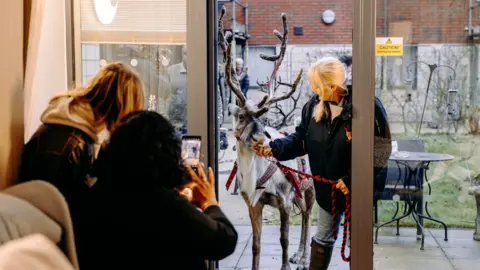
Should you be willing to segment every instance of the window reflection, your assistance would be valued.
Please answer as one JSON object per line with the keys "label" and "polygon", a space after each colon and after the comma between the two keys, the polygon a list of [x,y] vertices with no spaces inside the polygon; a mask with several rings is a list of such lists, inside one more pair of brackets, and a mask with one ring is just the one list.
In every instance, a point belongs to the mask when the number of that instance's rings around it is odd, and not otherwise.
{"label": "window reflection", "polygon": [[140,75],[145,85],[145,91],[146,109],[153,110],[165,115],[169,118],[180,133],[186,134],[186,112],[187,64],[187,50],[186,45],[159,45],[137,44],[82,44],[82,60],[83,84],[87,83],[88,79],[95,74],[101,65],[103,64],[117,61],[130,64]]}

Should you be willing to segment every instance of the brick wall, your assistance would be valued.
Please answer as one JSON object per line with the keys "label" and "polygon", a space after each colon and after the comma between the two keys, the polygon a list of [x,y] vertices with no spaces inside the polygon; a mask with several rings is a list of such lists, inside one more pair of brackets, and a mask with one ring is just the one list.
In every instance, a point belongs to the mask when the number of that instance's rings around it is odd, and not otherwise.
{"label": "brick wall", "polygon": [[[278,40],[271,34],[274,29],[281,30],[280,14],[283,12],[287,13],[290,33],[290,44],[350,44],[352,40],[353,16],[353,0],[338,0],[334,1],[314,0],[241,0],[243,4],[249,3],[249,33],[251,37],[249,44],[254,45],[260,45],[276,44]],[[467,40],[464,29],[468,22],[468,0],[387,0],[387,30],[389,22],[411,21],[413,26],[412,43],[465,43]],[[384,0],[377,0],[377,36],[384,36]],[[321,20],[321,13],[327,9],[332,9],[336,14],[336,23],[327,27]],[[304,36],[293,36],[293,26],[304,26]],[[472,16],[474,25],[480,23],[480,7],[475,9]],[[237,5],[237,17],[242,24],[244,15],[242,8]],[[227,11],[231,16],[231,5],[227,4]]]}

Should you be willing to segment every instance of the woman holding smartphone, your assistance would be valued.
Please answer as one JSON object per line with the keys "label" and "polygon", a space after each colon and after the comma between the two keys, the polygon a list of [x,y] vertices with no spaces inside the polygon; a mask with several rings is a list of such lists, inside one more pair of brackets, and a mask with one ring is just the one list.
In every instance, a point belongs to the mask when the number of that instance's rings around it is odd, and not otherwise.
{"label": "woman holding smartphone", "polygon": [[[106,269],[206,269],[205,260],[221,260],[234,252],[237,241],[237,232],[220,208],[215,196],[213,171],[209,168],[207,177],[202,164],[193,165],[198,174],[193,171],[192,165],[185,165],[182,156],[181,141],[175,133],[174,127],[160,114],[149,111],[140,111],[126,116],[112,134],[108,145],[101,151],[96,165],[98,181],[96,188],[100,199],[98,205],[100,210],[96,220],[96,225],[91,228],[92,233],[98,235],[93,237],[91,246],[93,250],[91,261],[94,266]],[[187,187],[192,191],[185,197],[179,193]]]}

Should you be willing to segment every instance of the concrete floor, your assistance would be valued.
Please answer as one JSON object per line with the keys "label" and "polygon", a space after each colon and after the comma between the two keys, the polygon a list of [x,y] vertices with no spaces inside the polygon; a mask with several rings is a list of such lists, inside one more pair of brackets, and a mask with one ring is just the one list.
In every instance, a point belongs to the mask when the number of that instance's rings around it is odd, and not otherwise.
{"label": "concrete floor", "polygon": [[[443,231],[434,229],[428,231],[425,241],[425,251],[420,251],[420,242],[416,240],[416,229],[400,228],[400,236],[396,236],[394,228],[385,228],[380,231],[379,244],[374,246],[374,265],[376,270],[411,270],[415,269],[428,270],[469,270],[480,269],[480,243],[472,239],[473,230],[449,230],[449,242],[444,242],[443,237]],[[239,240],[235,253],[220,262],[220,269],[230,270],[237,269],[251,269],[252,255],[251,247],[252,243],[250,226],[240,224],[237,228],[239,235]],[[281,249],[279,241],[279,227],[263,225],[262,244],[260,264],[260,269],[281,269]],[[340,270],[349,270],[348,264],[342,261],[340,254],[340,238],[339,240],[329,269]],[[292,226],[290,230],[290,240],[289,255],[293,254],[297,247],[300,235],[300,226]],[[315,233],[315,227],[311,227],[311,232]],[[291,268],[297,269],[292,263]]]}
{"label": "concrete floor", "polygon": [[[425,251],[420,251],[420,241],[416,241],[416,229],[406,228],[400,228],[400,236],[396,236],[395,228],[384,228],[380,231],[379,244],[374,246],[374,270],[411,270],[415,269],[426,270],[473,270],[480,269],[480,242],[472,240],[473,230],[461,230],[449,229],[449,242],[443,241],[443,230],[432,229],[428,230],[425,241]],[[252,255],[252,236],[247,207],[241,196],[235,196],[229,195],[233,188],[227,192],[225,185],[237,153],[231,150],[236,140],[230,134],[229,139],[230,146],[228,150],[220,153],[221,158],[219,162],[219,194],[221,207],[232,223],[236,224],[239,235],[239,239],[235,253],[220,262],[220,269],[230,270],[251,269]],[[281,248],[279,240],[279,226],[268,225],[270,214],[277,210],[266,207],[264,211],[264,219],[260,265],[260,269],[281,269]],[[339,237],[329,269],[338,270],[349,270],[349,265],[340,258],[340,239]],[[289,256],[293,255],[297,248],[300,235],[300,226],[291,226],[290,231],[290,239]],[[316,227],[311,227],[311,235],[315,232]],[[296,269],[296,265],[291,265],[291,270]]]}

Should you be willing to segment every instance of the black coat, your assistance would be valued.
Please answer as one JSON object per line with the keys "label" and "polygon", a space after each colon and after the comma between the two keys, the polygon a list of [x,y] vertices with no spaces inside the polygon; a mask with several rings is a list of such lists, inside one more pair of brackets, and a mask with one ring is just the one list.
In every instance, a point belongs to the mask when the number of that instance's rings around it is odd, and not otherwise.
{"label": "black coat", "polygon": [[25,146],[22,158],[19,178],[20,182],[25,182],[31,180],[43,180],[55,185],[64,196],[69,206],[70,212],[74,226],[74,230],[78,256],[80,265],[83,257],[84,245],[85,236],[81,229],[87,220],[91,207],[88,200],[84,200],[90,196],[90,189],[87,184],[87,174],[91,173],[93,168],[94,154],[94,143],[91,137],[76,128],[62,125],[50,124],[42,124]]}
{"label": "black coat", "polygon": [[[301,124],[296,128],[296,132],[284,138],[278,139],[270,143],[274,157],[280,160],[289,160],[307,154],[309,155],[310,167],[313,175],[318,175],[335,181],[342,177],[347,186],[351,191],[351,177],[350,173],[351,163],[351,144],[346,135],[346,129],[351,129],[352,106],[351,101],[351,95],[347,97],[342,113],[332,121],[324,119],[317,123],[312,117],[314,108],[319,101],[317,94],[303,106]],[[385,185],[387,166],[391,150],[391,135],[386,112],[379,98],[375,98],[374,149],[374,189],[378,192],[382,191]],[[331,186],[324,183],[315,182],[316,198],[319,205],[326,211],[331,211]],[[336,200],[336,207],[339,211],[343,211],[345,207],[345,197],[338,189],[335,194]],[[352,93],[352,89],[349,85],[349,92]]]}
{"label": "black coat", "polygon": [[[101,190],[102,179],[99,179],[98,184],[94,189],[98,192],[96,224],[92,224],[91,233],[92,249],[89,257],[83,269],[183,269],[187,270],[207,269],[205,260],[221,260],[234,252],[238,238],[236,230],[218,206],[207,207],[204,214],[187,201],[180,197],[177,191],[164,189],[141,192],[109,192]],[[132,185],[136,180],[132,179]]]}
{"label": "black coat", "polygon": [[[347,139],[346,129],[351,129],[351,107],[350,102],[346,104],[341,114],[332,121],[328,119],[323,119],[317,123],[312,117],[315,105],[319,103],[318,96],[314,95],[304,106],[302,112],[302,117],[300,125],[296,127],[296,132],[284,138],[276,139],[269,144],[272,149],[273,156],[280,161],[293,159],[303,155],[308,154],[311,171],[313,175],[319,175],[322,177],[333,180],[343,179],[348,188],[350,188],[351,146],[351,140]],[[316,200],[320,207],[325,210],[330,212],[332,208],[331,188],[330,184],[319,182],[315,182]],[[336,190],[336,207],[338,211],[343,211],[345,207],[345,196],[338,190]]]}

